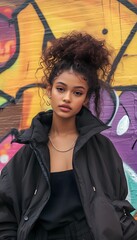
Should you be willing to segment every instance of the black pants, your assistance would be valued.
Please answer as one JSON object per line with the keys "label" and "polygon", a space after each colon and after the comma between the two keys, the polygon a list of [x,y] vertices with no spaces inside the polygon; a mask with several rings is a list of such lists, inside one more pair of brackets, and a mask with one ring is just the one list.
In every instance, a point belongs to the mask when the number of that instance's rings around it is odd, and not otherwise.
{"label": "black pants", "polygon": [[48,232],[48,240],[93,240],[93,239],[88,226],[85,220],[80,220],[82,221],[76,221],[72,223],[71,223],[64,227],[60,229],[54,230]]}

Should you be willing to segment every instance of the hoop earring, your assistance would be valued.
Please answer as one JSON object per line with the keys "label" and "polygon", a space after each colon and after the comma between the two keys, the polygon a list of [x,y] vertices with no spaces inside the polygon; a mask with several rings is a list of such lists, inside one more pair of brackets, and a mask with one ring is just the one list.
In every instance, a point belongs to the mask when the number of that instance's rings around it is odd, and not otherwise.
{"label": "hoop earring", "polygon": [[51,105],[49,101],[47,99],[46,101],[46,106],[49,107]]}

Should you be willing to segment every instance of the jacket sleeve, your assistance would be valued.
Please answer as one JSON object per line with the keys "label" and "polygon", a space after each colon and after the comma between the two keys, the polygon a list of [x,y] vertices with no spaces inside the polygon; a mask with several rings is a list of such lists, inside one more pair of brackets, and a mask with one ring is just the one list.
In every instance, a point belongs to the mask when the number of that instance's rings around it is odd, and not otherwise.
{"label": "jacket sleeve", "polygon": [[13,200],[11,194],[10,183],[9,185],[7,171],[6,167],[5,167],[2,172],[0,178],[0,240],[14,240],[16,239],[17,231],[17,221],[14,212],[13,204]]}
{"label": "jacket sleeve", "polygon": [[117,199],[113,201],[113,205],[116,211],[118,217],[120,221],[121,227],[123,232],[124,240],[137,240],[137,222],[131,214],[132,211],[135,210],[133,207],[126,199],[128,191],[127,188],[127,183],[123,167],[123,164],[121,159],[115,148],[111,142],[110,141],[111,147],[112,156],[117,166],[117,175],[118,183],[116,179],[116,183],[115,188],[118,189],[117,194]]}
{"label": "jacket sleeve", "polygon": [[23,146],[14,156],[9,162],[3,169],[1,172],[0,179],[0,240],[16,240],[17,238],[17,232],[18,226],[20,219],[20,214],[21,212],[20,207],[21,195],[20,191],[21,187],[21,177],[23,170],[22,164],[24,161],[23,157],[25,154],[25,146]]}

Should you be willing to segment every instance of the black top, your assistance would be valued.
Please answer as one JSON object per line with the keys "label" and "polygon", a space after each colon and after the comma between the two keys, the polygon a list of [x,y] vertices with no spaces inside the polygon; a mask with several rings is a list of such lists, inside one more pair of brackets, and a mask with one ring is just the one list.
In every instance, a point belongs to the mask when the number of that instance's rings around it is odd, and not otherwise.
{"label": "black top", "polygon": [[84,214],[79,195],[74,175],[73,170],[67,170],[69,171],[57,172],[51,173],[51,196],[49,200],[41,214],[39,218],[39,223],[47,230],[51,230],[51,229],[64,226],[69,223],[75,220],[79,220],[83,218]]}

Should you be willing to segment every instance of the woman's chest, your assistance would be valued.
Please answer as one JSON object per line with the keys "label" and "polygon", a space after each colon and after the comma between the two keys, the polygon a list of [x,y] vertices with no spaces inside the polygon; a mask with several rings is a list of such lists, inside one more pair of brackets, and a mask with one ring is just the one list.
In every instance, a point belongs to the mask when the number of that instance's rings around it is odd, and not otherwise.
{"label": "woman's chest", "polygon": [[71,150],[67,152],[62,152],[54,151],[56,150],[50,148],[50,172],[57,172],[69,170],[73,168],[72,163],[73,154],[73,150]]}

